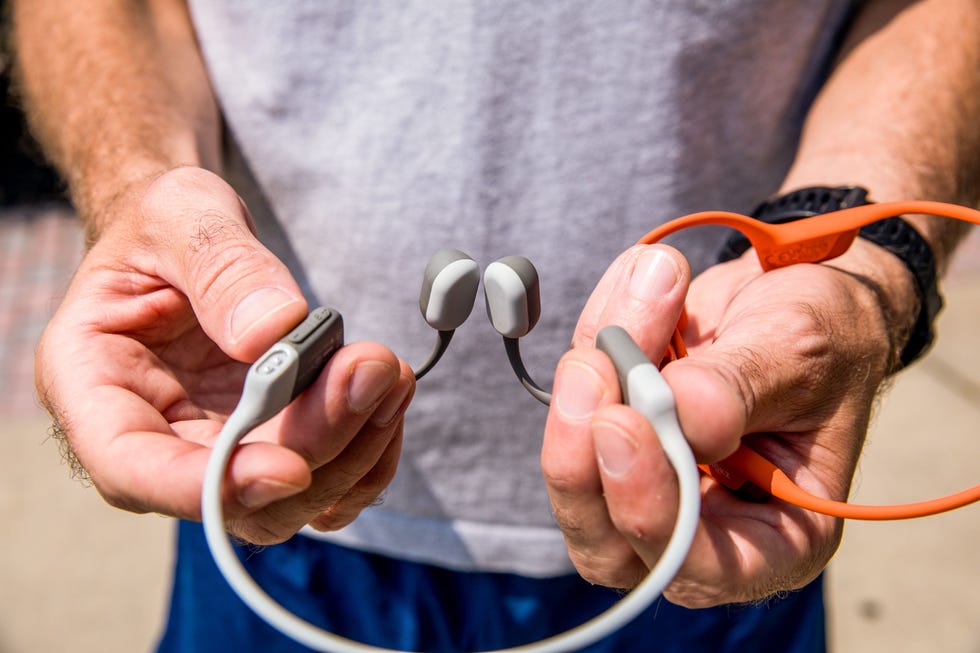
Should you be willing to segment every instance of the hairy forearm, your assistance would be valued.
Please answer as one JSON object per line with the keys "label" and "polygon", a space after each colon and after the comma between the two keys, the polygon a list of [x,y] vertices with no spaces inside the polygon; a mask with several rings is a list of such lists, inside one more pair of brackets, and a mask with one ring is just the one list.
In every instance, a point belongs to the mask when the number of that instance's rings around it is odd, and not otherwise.
{"label": "hairy forearm", "polygon": [[[926,199],[976,206],[980,200],[980,54],[980,5],[974,0],[881,0],[867,4],[853,26],[838,63],[809,113],[796,160],[783,185],[783,191],[814,185],[859,185],[868,188],[874,201]],[[899,258],[860,239],[850,252],[831,264],[865,281],[874,291],[891,344],[893,361],[903,346],[921,307],[913,278]],[[945,269],[956,245],[969,228],[965,223],[928,216],[904,216],[930,244],[940,273]]]}
{"label": "hairy forearm", "polygon": [[[892,1],[869,3],[854,26],[842,58],[816,102],[808,118],[796,162],[784,185],[786,189],[814,184],[856,184],[868,187],[874,200],[929,199],[975,206],[980,202],[980,33],[980,4],[974,0],[924,0],[920,2]],[[909,219],[930,242],[942,270],[965,228],[958,222],[912,215]]]}
{"label": "hairy forearm", "polygon": [[219,160],[219,115],[184,4],[178,0],[95,0],[82,3],[66,0],[16,0],[13,11],[17,79],[31,126],[46,152],[68,182],[71,194],[92,239],[103,229],[107,205],[130,184],[182,164],[216,168]]}

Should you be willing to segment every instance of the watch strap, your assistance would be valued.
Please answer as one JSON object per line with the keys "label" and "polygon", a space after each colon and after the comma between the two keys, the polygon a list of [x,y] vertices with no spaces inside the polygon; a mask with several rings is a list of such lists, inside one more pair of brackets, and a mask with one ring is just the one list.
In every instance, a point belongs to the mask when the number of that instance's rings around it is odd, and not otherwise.
{"label": "watch strap", "polygon": [[[938,289],[938,275],[934,255],[928,242],[906,221],[897,216],[873,223],[860,229],[859,236],[884,248],[899,258],[913,276],[920,303],[919,313],[899,358],[895,371],[905,368],[925,353],[934,341],[933,322],[944,304]],[[870,203],[867,189],[856,186],[809,187],[790,192],[762,203],[751,213],[752,217],[770,224],[779,224]],[[752,246],[744,235],[735,231],[724,244],[718,256],[719,264],[739,257]]]}
{"label": "watch strap", "polygon": [[898,217],[894,217],[875,222],[862,228],[859,233],[861,237],[889,251],[899,258],[911,273],[916,283],[920,306],[918,315],[899,358],[896,370],[904,368],[916,360],[929,349],[934,340],[933,322],[944,304],[938,289],[938,275],[933,252],[928,242],[906,221]]}

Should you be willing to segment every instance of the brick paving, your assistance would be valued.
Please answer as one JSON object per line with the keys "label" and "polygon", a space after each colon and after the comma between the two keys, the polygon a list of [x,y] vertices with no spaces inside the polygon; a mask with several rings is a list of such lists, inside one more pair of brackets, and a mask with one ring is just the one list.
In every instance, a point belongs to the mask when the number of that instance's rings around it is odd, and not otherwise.
{"label": "brick paving", "polygon": [[51,205],[0,211],[0,419],[31,417],[42,411],[36,399],[33,386],[33,354],[38,338],[64,293],[71,275],[81,258],[83,247],[81,232],[70,209],[63,205]]}

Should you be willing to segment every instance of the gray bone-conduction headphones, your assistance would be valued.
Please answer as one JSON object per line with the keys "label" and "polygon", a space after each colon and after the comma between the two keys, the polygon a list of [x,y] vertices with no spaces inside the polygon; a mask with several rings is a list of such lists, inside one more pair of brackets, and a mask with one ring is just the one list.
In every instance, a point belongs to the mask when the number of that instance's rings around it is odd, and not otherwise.
{"label": "gray bone-conduction headphones", "polygon": [[[314,381],[328,360],[343,344],[343,321],[338,311],[323,307],[313,310],[305,320],[259,358],[247,374],[241,399],[221,430],[208,461],[202,493],[202,519],[208,546],[217,566],[234,591],[259,616],[282,633],[311,648],[336,653],[394,653],[386,649],[370,646],[332,634],[286,610],[255,582],[236,555],[225,527],[222,502],[224,476],[236,446],[249,431],[274,416]],[[680,491],[678,517],[664,553],[645,578],[631,593],[601,614],[565,632],[505,651],[513,653],[556,653],[579,650],[621,628],[653,603],[680,569],[693,540],[700,512],[700,478],[696,463],[677,421],[672,393],[655,366],[622,328],[608,327],[599,333],[596,345],[614,360],[627,402],[651,420],[670,463],[677,473]],[[495,329],[503,336],[509,359],[521,382],[535,398],[548,405],[552,396],[532,381],[521,362],[517,341],[532,330],[540,316],[540,295],[537,271],[527,258],[512,256],[493,262],[482,275],[488,315]],[[415,371],[416,379],[430,371],[445,352],[454,332],[471,314],[480,279],[478,264],[459,250],[441,250],[430,259],[423,276],[419,305],[425,321],[438,332],[437,342],[426,361]]]}

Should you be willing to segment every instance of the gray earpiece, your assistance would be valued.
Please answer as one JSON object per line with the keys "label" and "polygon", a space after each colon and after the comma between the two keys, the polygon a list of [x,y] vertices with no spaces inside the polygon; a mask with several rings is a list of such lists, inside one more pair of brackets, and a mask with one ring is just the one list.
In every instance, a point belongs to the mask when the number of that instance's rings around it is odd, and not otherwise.
{"label": "gray earpiece", "polygon": [[537,271],[529,260],[520,256],[509,256],[491,263],[484,272],[484,289],[488,316],[494,328],[506,338],[521,338],[531,331],[540,317],[540,291]]}
{"label": "gray earpiece", "polygon": [[425,269],[420,293],[419,306],[424,318],[429,325],[440,331],[451,331],[462,325],[472,311],[480,279],[479,267],[471,257],[456,249],[445,249],[438,252],[431,257]]}

